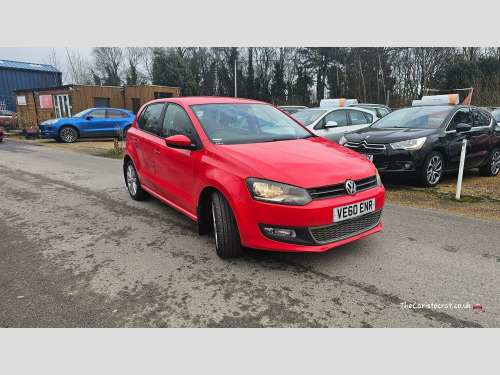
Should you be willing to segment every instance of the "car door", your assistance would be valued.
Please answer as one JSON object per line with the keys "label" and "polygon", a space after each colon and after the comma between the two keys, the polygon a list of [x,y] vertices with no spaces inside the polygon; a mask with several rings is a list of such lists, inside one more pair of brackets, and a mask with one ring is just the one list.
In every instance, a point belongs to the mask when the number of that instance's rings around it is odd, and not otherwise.
{"label": "car door", "polygon": [[94,137],[101,136],[105,133],[107,125],[106,118],[106,113],[105,109],[97,109],[87,113],[82,119],[82,135],[88,137]]}
{"label": "car door", "polygon": [[164,138],[179,134],[184,135],[191,139],[192,144],[202,147],[201,141],[187,113],[180,105],[169,103],[164,115],[161,130],[162,139],[156,145],[155,165],[156,173],[156,186],[159,194],[179,208],[192,214],[195,214],[196,203],[193,196],[194,182],[194,162],[198,152],[194,150],[179,149],[166,146]]}
{"label": "car door", "polygon": [[463,140],[467,138],[466,157],[464,163],[465,167],[472,165],[471,157],[470,142],[471,132],[456,132],[456,126],[460,123],[464,123],[473,126],[473,122],[471,110],[468,108],[462,108],[457,110],[450,121],[446,129],[445,141],[448,151],[447,170],[456,170],[459,168],[462,145]]}
{"label": "car door", "polygon": [[344,129],[344,133],[345,133],[361,129],[370,125],[373,121],[374,116],[372,114],[365,112],[353,109],[347,110],[349,118],[349,125]]}
{"label": "car door", "polygon": [[[348,120],[346,110],[342,109],[337,109],[330,112],[323,117],[314,127],[314,131],[317,135],[332,141],[338,143],[341,137],[343,136],[345,128],[348,124]],[[329,126],[327,122],[334,122],[338,124],[334,126]]]}
{"label": "car door", "polygon": [[135,148],[137,156],[136,167],[137,172],[142,185],[154,191],[157,191],[155,181],[156,177],[155,158],[159,143],[163,142],[160,129],[160,123],[165,105],[165,103],[152,103],[145,108],[140,114],[137,121],[138,131],[128,134],[129,140]]}
{"label": "car door", "polygon": [[474,123],[470,138],[471,156],[471,163],[470,167],[478,166],[480,164],[489,156],[489,152],[491,140],[491,126],[493,122],[491,115],[479,109],[472,109],[473,119]]}
{"label": "car door", "polygon": [[[109,136],[116,136],[120,137],[122,133],[122,129],[128,119],[131,119],[124,112],[114,109],[106,109],[107,132]],[[123,117],[127,116],[127,118]]]}

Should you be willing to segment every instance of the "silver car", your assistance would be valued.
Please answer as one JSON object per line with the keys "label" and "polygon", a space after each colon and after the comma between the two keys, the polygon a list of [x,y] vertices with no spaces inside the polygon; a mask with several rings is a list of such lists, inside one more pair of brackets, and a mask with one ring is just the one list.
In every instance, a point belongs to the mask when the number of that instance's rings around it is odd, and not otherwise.
{"label": "silver car", "polygon": [[341,137],[346,133],[360,129],[368,126],[379,119],[373,112],[359,108],[334,107],[336,108],[312,108],[302,110],[291,115],[295,119],[317,135],[332,141],[338,143]]}

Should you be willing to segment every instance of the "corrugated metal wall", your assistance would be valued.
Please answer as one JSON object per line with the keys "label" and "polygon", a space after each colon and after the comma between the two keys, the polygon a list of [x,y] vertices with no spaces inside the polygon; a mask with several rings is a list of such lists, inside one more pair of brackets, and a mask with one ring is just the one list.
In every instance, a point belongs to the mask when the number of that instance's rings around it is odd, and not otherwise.
{"label": "corrugated metal wall", "polygon": [[0,65],[0,104],[5,101],[6,109],[13,111],[16,111],[16,105],[14,98],[13,90],[16,89],[33,88],[59,86],[62,85],[62,74],[59,72],[37,71],[33,70],[31,71],[15,69],[2,68]]}

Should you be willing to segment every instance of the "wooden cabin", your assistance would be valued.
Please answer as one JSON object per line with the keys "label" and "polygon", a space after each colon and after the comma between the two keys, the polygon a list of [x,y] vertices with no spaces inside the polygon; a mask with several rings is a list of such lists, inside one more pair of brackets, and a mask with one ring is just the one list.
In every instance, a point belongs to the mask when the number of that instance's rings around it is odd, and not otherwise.
{"label": "wooden cabin", "polygon": [[142,105],[154,99],[179,96],[179,88],[173,87],[151,85],[129,86],[104,86],[82,85],[65,85],[56,87],[28,89],[18,89],[14,91],[19,127],[25,127],[36,126],[40,123],[52,118],[65,117],[70,117],[86,109],[96,107],[108,107],[124,109],[137,113]]}

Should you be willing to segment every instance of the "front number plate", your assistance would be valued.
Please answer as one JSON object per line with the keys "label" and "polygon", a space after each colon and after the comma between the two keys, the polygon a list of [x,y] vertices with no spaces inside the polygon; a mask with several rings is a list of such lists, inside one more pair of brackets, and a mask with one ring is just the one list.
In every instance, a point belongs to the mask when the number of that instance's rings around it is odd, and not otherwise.
{"label": "front number plate", "polygon": [[375,211],[375,198],[373,198],[368,200],[345,206],[334,208],[333,211],[334,212],[333,219],[334,222],[339,222],[345,220],[350,219]]}

